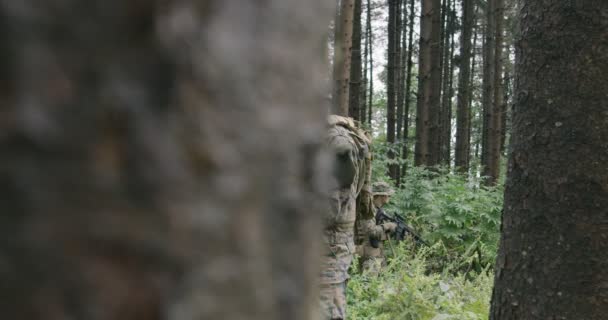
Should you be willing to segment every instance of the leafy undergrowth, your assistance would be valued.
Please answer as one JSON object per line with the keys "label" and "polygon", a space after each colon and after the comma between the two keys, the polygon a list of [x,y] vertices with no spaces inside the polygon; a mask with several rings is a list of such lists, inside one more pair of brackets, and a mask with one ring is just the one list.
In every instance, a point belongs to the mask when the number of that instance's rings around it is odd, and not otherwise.
{"label": "leafy undergrowth", "polygon": [[442,273],[430,272],[428,257],[432,256],[436,247],[419,249],[416,253],[405,243],[392,246],[393,252],[388,264],[378,276],[366,273],[360,274],[355,267],[348,285],[348,319],[355,320],[369,319],[380,320],[483,320],[488,319],[489,304],[492,287],[492,278],[491,271],[471,272],[464,274],[460,272],[460,266],[456,263],[445,265]]}

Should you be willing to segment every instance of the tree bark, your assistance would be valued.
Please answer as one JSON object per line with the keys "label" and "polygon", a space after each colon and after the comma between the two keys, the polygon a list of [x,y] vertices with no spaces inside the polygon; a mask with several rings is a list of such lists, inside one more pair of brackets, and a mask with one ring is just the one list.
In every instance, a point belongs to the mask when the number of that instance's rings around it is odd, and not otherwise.
{"label": "tree bark", "polygon": [[445,27],[443,33],[444,42],[443,55],[443,66],[442,89],[440,129],[440,164],[450,166],[451,122],[452,113],[451,111],[452,89],[453,70],[454,70],[452,61],[454,48],[453,37],[455,31],[452,12],[453,8],[451,0],[446,0],[444,11]]}
{"label": "tree bark", "polygon": [[503,68],[503,45],[504,39],[503,35],[504,15],[504,0],[495,0],[495,5],[494,19],[495,21],[495,44],[493,82],[493,98],[492,123],[490,130],[494,130],[489,137],[489,144],[490,152],[488,176],[490,178],[486,181],[491,185],[497,184],[500,174],[500,166],[502,127],[502,122],[504,106]]}
{"label": "tree bark", "polygon": [[[369,63],[369,52],[368,48],[369,44],[369,36],[367,28],[367,20],[366,23],[365,30],[363,33],[365,41],[364,43],[363,68],[363,77],[360,89],[361,93],[361,98],[360,121],[363,125],[367,123],[367,110],[368,106],[367,102],[368,92],[367,93],[368,87],[368,83],[369,79],[368,75]],[[363,17],[362,13],[360,17]],[[359,0],[357,1],[363,1]]]}
{"label": "tree bark", "polygon": [[441,81],[441,77],[442,71],[440,63],[442,53],[441,36],[441,0],[433,0],[433,9],[431,21],[432,26],[431,37],[431,68],[429,118],[429,148],[428,166],[435,166],[439,164],[440,156],[440,143],[441,129],[440,125]]}
{"label": "tree bark", "polygon": [[432,52],[431,48],[432,42],[432,33],[433,25],[432,20],[434,11],[440,9],[434,5],[436,0],[422,0],[421,7],[420,35],[418,72],[419,76],[418,83],[418,94],[416,120],[416,130],[415,163],[416,166],[425,166],[429,165],[429,144],[430,138],[429,133],[431,125],[429,115],[431,109],[432,97],[432,85],[431,81],[432,61]]}
{"label": "tree bark", "polygon": [[332,98],[332,113],[344,116],[349,116],[349,97],[351,57],[353,29],[354,13],[354,0],[340,0],[340,6],[339,19],[336,23],[333,70],[334,86],[334,90]]}
{"label": "tree bark", "polygon": [[368,125],[371,127],[373,111],[373,99],[374,91],[373,82],[374,78],[373,67],[373,34],[371,24],[371,1],[367,0],[367,29],[369,41],[369,65],[370,73],[369,81],[368,110]]}
{"label": "tree bark", "polygon": [[0,152],[1,254],[0,290],[3,319],[73,319],[146,320],[169,319],[313,319],[316,315],[322,200],[316,196],[328,174],[325,163],[317,161],[325,125],[324,87],[323,39],[331,10],[326,1],[270,0],[261,4],[236,0],[164,1],[161,11],[153,1],[103,0],[19,0],[0,3],[2,31],[0,74]]}
{"label": "tree bark", "polygon": [[353,36],[352,37],[352,50],[350,83],[349,94],[350,95],[349,102],[349,115],[356,120],[360,120],[361,100],[361,92],[362,72],[361,49],[361,14],[362,10],[361,5],[361,0],[354,0]]}
{"label": "tree bark", "polygon": [[576,1],[541,1],[524,1],[520,11],[521,40],[517,41],[516,60],[515,103],[513,113],[513,131],[507,178],[501,240],[497,262],[490,320],[578,319],[583,320],[605,319],[608,312],[608,271],[608,242],[606,238],[608,227],[608,165],[606,167],[608,131],[606,123],[606,89],[608,85],[608,38],[608,21],[603,14],[608,11],[608,2],[602,0]]}
{"label": "tree bark", "polygon": [[[396,103],[398,79],[398,43],[399,39],[398,34],[398,20],[399,9],[398,11],[399,0],[388,0],[389,9],[388,18],[388,50],[387,54],[388,58],[387,65],[387,132],[386,139],[389,147],[388,156],[389,160],[394,160],[396,156],[394,150],[396,139]],[[395,181],[398,175],[398,166],[395,164],[389,164],[388,171],[392,180]]]}
{"label": "tree bark", "polygon": [[405,93],[404,128],[403,138],[402,157],[404,161],[403,165],[400,171],[402,177],[405,175],[407,168],[407,162],[409,151],[409,131],[410,117],[409,119],[412,91],[411,85],[412,87],[413,49],[413,35],[415,12],[415,4],[414,0],[409,0],[409,11],[408,28],[409,32],[407,50],[407,67],[406,74]]}
{"label": "tree bark", "polygon": [[470,136],[471,132],[470,121],[470,103],[472,94],[471,91],[471,58],[472,54],[471,39],[473,29],[474,17],[474,0],[463,0],[462,4],[463,12],[463,27],[461,35],[460,65],[457,101],[457,125],[455,153],[455,165],[460,172],[464,173],[468,172],[470,163]]}
{"label": "tree bark", "polygon": [[482,153],[481,157],[482,171],[483,176],[487,177],[486,184],[491,185],[495,182],[493,163],[494,158],[493,153],[494,149],[493,144],[495,132],[494,110],[495,103],[494,99],[495,91],[495,65],[496,61],[495,54],[495,38],[496,34],[495,19],[495,8],[496,0],[488,0],[486,10],[486,25],[484,37],[483,82],[483,87],[482,100],[483,114]]}

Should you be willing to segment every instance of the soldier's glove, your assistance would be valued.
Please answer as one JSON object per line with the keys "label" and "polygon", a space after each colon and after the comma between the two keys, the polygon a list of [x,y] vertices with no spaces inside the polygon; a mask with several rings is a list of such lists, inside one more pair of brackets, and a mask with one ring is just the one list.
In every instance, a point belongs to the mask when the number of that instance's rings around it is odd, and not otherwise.
{"label": "soldier's glove", "polygon": [[392,233],[396,230],[397,226],[397,224],[393,222],[385,222],[387,223],[383,223],[382,226],[385,232],[388,233]]}

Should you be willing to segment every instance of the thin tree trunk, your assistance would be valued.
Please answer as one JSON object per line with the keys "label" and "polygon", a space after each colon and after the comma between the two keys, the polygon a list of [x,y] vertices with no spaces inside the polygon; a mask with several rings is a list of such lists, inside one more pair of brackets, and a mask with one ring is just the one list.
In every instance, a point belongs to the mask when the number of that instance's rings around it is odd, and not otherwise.
{"label": "thin tree trunk", "polygon": [[361,5],[361,0],[354,0],[353,28],[351,57],[351,69],[349,95],[350,95],[349,102],[349,116],[356,120],[360,120],[361,100],[360,101],[361,95],[362,66],[361,57],[361,14],[362,10]]}
{"label": "thin tree trunk", "polygon": [[[478,119],[476,118],[477,112],[473,113],[473,102],[475,95],[474,93],[478,91],[478,86],[476,86],[475,81],[478,51],[477,44],[480,25],[479,24],[479,6],[476,6],[473,21],[473,32],[474,34],[473,39],[471,63],[471,75],[470,84],[471,88],[470,92],[471,94],[471,98],[469,101],[469,121],[468,125],[471,130],[471,135],[470,140],[474,139],[475,143],[475,147],[474,158],[476,162],[479,162],[479,143],[482,135],[481,130],[479,127],[482,121],[475,121],[475,128],[472,123],[474,119]],[[471,165],[471,160],[469,156],[469,168]]]}
{"label": "thin tree trunk", "polygon": [[495,6],[496,0],[488,0],[486,11],[486,25],[484,37],[483,85],[482,103],[483,109],[483,123],[482,146],[482,154],[481,156],[483,176],[487,177],[486,184],[490,185],[494,183],[493,166],[493,144],[495,132],[494,111],[494,97],[495,91],[494,87],[496,58],[495,57],[495,37],[496,33],[495,22]]}
{"label": "thin tree trunk", "polygon": [[339,19],[336,25],[333,69],[334,87],[332,101],[332,112],[339,115],[348,116],[349,110],[349,94],[350,80],[351,54],[353,30],[354,6],[354,0],[340,0],[340,10]]}
{"label": "thin tree trunk", "polygon": [[[395,62],[396,68],[395,72],[396,80],[395,79],[396,86],[395,90],[396,98],[396,125],[395,144],[394,148],[395,154],[395,159],[401,159],[400,153],[401,149],[403,124],[403,113],[404,91],[404,80],[403,76],[405,67],[403,63],[404,51],[402,39],[402,35],[406,35],[404,25],[406,20],[403,14],[404,10],[403,5],[404,0],[397,0],[396,39],[396,49]],[[400,185],[400,164],[395,164],[393,169],[394,173],[394,182],[396,186]]]}
{"label": "thin tree trunk", "polygon": [[435,0],[422,0],[421,7],[420,35],[419,52],[419,60],[418,69],[419,73],[418,86],[418,94],[416,118],[416,128],[415,161],[415,166],[427,166],[429,163],[429,138],[430,124],[429,113],[431,109],[432,97],[432,85],[431,80],[432,63],[431,59],[432,57],[431,46],[432,44],[433,12],[440,9],[434,6]]}
{"label": "thin tree trunk", "polygon": [[451,167],[452,143],[452,130],[453,108],[454,86],[454,74],[455,66],[454,62],[455,48],[456,16],[456,4],[454,0],[452,4],[452,15],[451,19],[452,29],[450,43],[450,69],[449,74],[450,76],[448,84],[448,92],[449,90],[447,105],[446,132],[446,157],[447,161],[446,165]]}
{"label": "thin tree trunk", "polygon": [[606,40],[608,22],[604,14],[608,11],[608,2],[602,0],[588,1],[584,3],[558,0],[542,1],[523,1],[520,13],[522,42],[518,40],[512,137],[500,246],[495,273],[495,284],[491,303],[490,320],[578,319],[583,320],[605,319],[608,312],[608,271],[608,242],[606,238],[608,227],[608,165],[606,167],[608,131],[606,123],[606,89],[608,85],[608,55]]}
{"label": "thin tree trunk", "polygon": [[367,28],[369,43],[368,42],[369,50],[369,65],[370,73],[369,82],[368,111],[368,124],[371,128],[372,123],[373,107],[373,98],[374,94],[373,81],[374,77],[373,66],[373,34],[371,24],[371,1],[367,0]]}
{"label": "thin tree trunk", "polygon": [[[397,55],[398,51],[397,44],[398,46],[398,8],[399,0],[389,0],[388,3],[389,7],[388,24],[388,45],[387,82],[387,142],[389,147],[388,156],[389,160],[394,160],[396,156],[394,150],[395,138],[396,134],[395,130],[396,112],[395,114],[397,82],[396,71],[398,59]],[[389,175],[394,182],[397,176],[397,166],[394,164],[389,164]]]}
{"label": "thin tree trunk", "polygon": [[323,200],[316,196],[328,173],[316,166],[325,125],[323,78],[327,66],[323,61],[324,41],[331,8],[326,1],[273,0],[243,4],[242,0],[164,1],[160,11],[155,1],[81,0],[44,1],[23,0],[3,2],[0,8],[3,35],[0,65],[1,136],[0,189],[0,233],[2,318],[26,320],[49,319],[165,320],[190,319],[316,319],[317,291]]}
{"label": "thin tree trunk", "polygon": [[406,73],[405,96],[404,125],[402,157],[404,161],[401,171],[401,175],[404,176],[407,169],[407,162],[409,151],[409,126],[410,118],[409,118],[412,93],[412,79],[413,57],[413,37],[415,13],[415,0],[410,0],[408,27],[409,33],[407,43],[408,43],[407,50],[407,68]]}
{"label": "thin tree trunk", "polygon": [[369,53],[368,47],[369,45],[369,34],[367,28],[367,21],[364,33],[363,31],[365,41],[364,44],[363,70],[363,80],[361,86],[362,87],[361,92],[361,100],[360,121],[363,125],[367,123],[367,110],[368,104],[367,106],[368,83],[369,75],[368,77]]}
{"label": "thin tree trunk", "polygon": [[443,34],[444,40],[443,68],[441,110],[441,117],[440,122],[441,126],[440,141],[440,164],[449,166],[450,160],[451,116],[451,80],[453,76],[453,64],[451,60],[453,56],[453,43],[452,41],[454,30],[451,11],[452,9],[451,0],[446,0],[444,11],[445,26]]}
{"label": "thin tree trunk", "polygon": [[495,24],[495,34],[494,73],[493,90],[494,99],[492,114],[492,125],[490,130],[494,130],[490,136],[490,145],[489,147],[491,151],[489,165],[488,183],[493,185],[497,183],[500,173],[500,164],[502,128],[502,121],[504,105],[503,70],[503,42],[504,0],[495,0],[495,10],[494,14]]}
{"label": "thin tree trunk", "polygon": [[460,172],[464,173],[468,172],[470,163],[470,156],[471,114],[470,105],[472,94],[472,79],[471,81],[472,67],[471,58],[472,54],[471,37],[474,21],[474,0],[463,0],[463,29],[461,35],[460,65],[457,104],[457,125],[455,155],[455,165]]}
{"label": "thin tree trunk", "polygon": [[428,147],[429,151],[428,166],[435,166],[439,164],[440,154],[440,138],[441,132],[440,125],[441,75],[442,71],[440,67],[440,61],[442,52],[441,37],[441,0],[434,0],[432,17],[431,48],[431,70],[429,124],[429,136]]}

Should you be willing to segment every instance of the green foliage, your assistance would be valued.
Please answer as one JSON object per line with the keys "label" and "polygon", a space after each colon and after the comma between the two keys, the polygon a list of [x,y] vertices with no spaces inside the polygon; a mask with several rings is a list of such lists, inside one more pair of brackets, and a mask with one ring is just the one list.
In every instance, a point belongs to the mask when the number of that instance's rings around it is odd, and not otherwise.
{"label": "green foliage", "polygon": [[[492,269],[497,252],[503,191],[502,185],[490,188],[483,186],[483,179],[453,172],[446,168],[425,169],[413,166],[409,159],[387,159],[389,148],[380,134],[374,143],[373,180],[390,182],[386,174],[388,164],[397,164],[407,167],[407,171],[385,211],[401,215],[427,242],[432,243],[431,247],[415,247],[411,240],[400,243],[386,243],[385,248],[389,263],[378,276],[354,272],[348,287],[349,319],[455,320],[479,320],[488,318],[489,304],[493,282]],[[399,151],[400,146],[396,146],[392,151]]]}
{"label": "green foliage", "polygon": [[494,263],[498,245],[500,219],[502,206],[503,190],[502,183],[495,187],[482,186],[483,179],[453,172],[446,168],[428,168],[414,167],[410,162],[400,158],[390,159],[386,156],[391,148],[395,152],[399,151],[400,146],[391,146],[378,138],[374,144],[373,181],[389,181],[386,172],[389,164],[406,165],[407,171],[401,180],[401,184],[385,211],[399,214],[425,238],[428,242],[439,245],[435,252],[437,256],[431,257],[434,267],[440,270],[446,262],[459,262],[461,268],[467,270],[473,268],[478,271],[485,267]]}
{"label": "green foliage", "polygon": [[381,320],[385,319],[422,320],[476,320],[487,319],[492,286],[492,277],[488,270],[482,270],[473,277],[458,272],[458,265],[446,265],[442,273],[428,273],[429,265],[429,257],[433,255],[435,247],[420,249],[416,254],[405,242],[397,246],[387,267],[378,275],[356,273],[352,276],[348,286],[348,318],[360,320],[365,319]]}
{"label": "green foliage", "polygon": [[436,260],[440,264],[458,261],[464,269],[474,267],[478,269],[494,263],[499,237],[499,228],[503,194],[501,186],[490,188],[482,186],[481,179],[470,179],[463,175],[449,172],[445,169],[426,170],[422,168],[412,167],[408,171],[402,182],[401,188],[397,191],[388,210],[397,212],[403,216],[415,227],[420,230],[427,242],[439,244]]}

